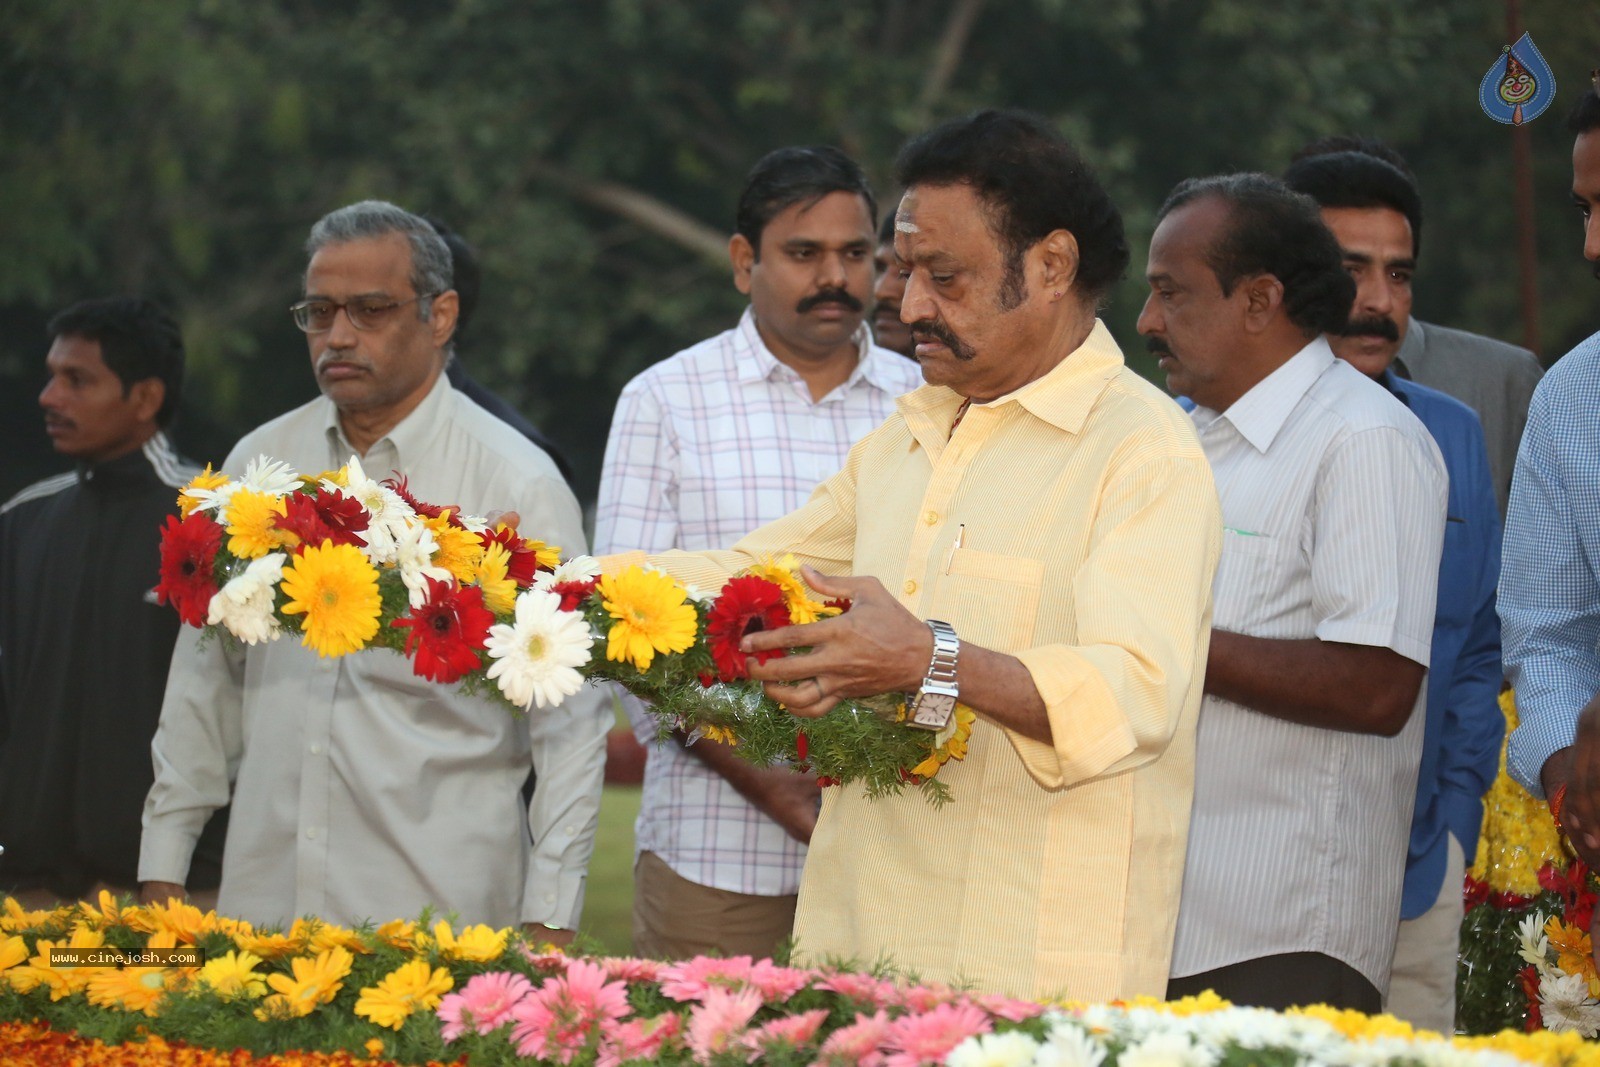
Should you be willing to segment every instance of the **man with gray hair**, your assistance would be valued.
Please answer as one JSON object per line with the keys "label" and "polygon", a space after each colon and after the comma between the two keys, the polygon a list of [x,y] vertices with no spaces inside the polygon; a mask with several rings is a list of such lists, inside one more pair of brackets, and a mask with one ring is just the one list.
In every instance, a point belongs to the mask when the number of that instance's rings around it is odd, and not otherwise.
{"label": "man with gray hair", "polygon": [[[235,814],[224,857],[219,910],[262,924],[284,924],[304,914],[346,924],[413,916],[428,906],[468,923],[529,924],[550,941],[566,942],[578,919],[597,817],[609,716],[592,690],[529,717],[415,676],[404,658],[376,653],[321,660],[292,639],[247,647],[187,632],[178,640],[153,751],[156,776],[145,807],[139,874],[146,900],[181,895],[195,839],[209,812],[232,800]],[[372,477],[401,472],[416,498],[478,514],[514,510],[532,534],[573,554],[585,551],[579,507],[548,455],[453,388],[442,373],[458,310],[449,249],[428,222],[386,202],[366,201],[334,211],[312,227],[303,299],[290,310],[307,339],[320,397],[246,434],[221,468],[234,477],[263,453],[307,473],[340,468],[355,454]],[[531,762],[539,777],[530,805],[519,796]]]}

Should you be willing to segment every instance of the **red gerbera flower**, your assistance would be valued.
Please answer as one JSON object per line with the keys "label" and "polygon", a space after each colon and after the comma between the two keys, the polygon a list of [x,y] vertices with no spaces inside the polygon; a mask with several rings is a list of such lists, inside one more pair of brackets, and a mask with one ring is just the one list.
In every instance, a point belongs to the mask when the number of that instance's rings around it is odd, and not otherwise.
{"label": "red gerbera flower", "polygon": [[173,605],[185,624],[198,627],[205,624],[210,601],[217,591],[214,575],[215,557],[221,546],[224,530],[208,513],[196,510],[183,519],[169,515],[163,528],[160,549],[160,581],[156,587],[158,602]]}
{"label": "red gerbera flower", "polygon": [[[752,575],[730,579],[707,614],[706,629],[707,644],[721,679],[727,682],[747,677],[746,656],[739,648],[739,642],[746,634],[791,625],[791,620],[783,591],[776,583]],[[783,650],[775,649],[755,653],[758,663],[783,655]]]}
{"label": "red gerbera flower", "polygon": [[394,490],[408,506],[420,515],[431,518],[435,518],[449,512],[451,525],[462,526],[458,519],[460,509],[451,504],[442,506],[424,503],[411,494],[404,476],[384,480],[382,484]]}
{"label": "red gerbera flower", "polygon": [[559,608],[563,611],[577,611],[580,605],[592,595],[596,586],[596,580],[591,579],[586,581],[573,580],[553,583],[548,590],[561,598]]}
{"label": "red gerbera flower", "polygon": [[527,542],[514,528],[507,526],[498,526],[493,531],[486,531],[479,535],[481,544],[487,549],[491,544],[498,543],[506,549],[509,555],[507,576],[514,581],[519,589],[525,589],[529,587],[538,568],[536,553],[527,547]]}
{"label": "red gerbera flower", "polygon": [[316,494],[296,493],[285,500],[285,513],[276,519],[273,526],[293,533],[299,538],[300,546],[319,546],[326,542],[364,546],[367,540],[359,535],[370,525],[370,515],[360,501],[337,491],[323,490]]}
{"label": "red gerbera flower", "polygon": [[452,582],[429,577],[425,603],[390,624],[395,627],[409,630],[405,646],[405,655],[414,657],[413,668],[416,675],[438,682],[453,683],[481,664],[480,653],[485,647],[489,629],[496,619],[484,604],[482,590],[477,586],[458,587]]}

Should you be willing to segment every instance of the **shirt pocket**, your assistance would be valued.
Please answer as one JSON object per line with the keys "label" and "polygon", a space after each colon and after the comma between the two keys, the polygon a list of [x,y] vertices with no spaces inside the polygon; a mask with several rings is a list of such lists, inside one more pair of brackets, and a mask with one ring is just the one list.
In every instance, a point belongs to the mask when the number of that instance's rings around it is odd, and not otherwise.
{"label": "shirt pocket", "polygon": [[1014,653],[1029,648],[1033,644],[1045,568],[1042,560],[980,551],[963,547],[956,549],[938,583],[938,594],[934,599],[935,617],[950,621],[962,639],[995,651]]}
{"label": "shirt pocket", "polygon": [[1300,636],[1306,624],[1304,605],[1310,603],[1309,569],[1302,563],[1300,547],[1294,539],[1261,533],[1245,533],[1226,528],[1214,586],[1217,596],[1214,624],[1223,629],[1236,628],[1251,635],[1279,637]]}

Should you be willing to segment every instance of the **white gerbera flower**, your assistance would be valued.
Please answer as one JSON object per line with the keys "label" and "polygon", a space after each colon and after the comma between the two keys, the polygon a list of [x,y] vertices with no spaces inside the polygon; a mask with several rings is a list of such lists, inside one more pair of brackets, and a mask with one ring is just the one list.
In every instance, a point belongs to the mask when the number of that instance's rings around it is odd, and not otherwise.
{"label": "white gerbera flower", "polygon": [[461,512],[456,517],[462,527],[473,534],[482,534],[489,531],[488,521],[483,517],[468,514]]}
{"label": "white gerbera flower", "polygon": [[1013,1031],[997,1034],[993,1033],[967,1038],[948,1053],[945,1062],[949,1067],[1033,1067],[1039,1046],[1031,1037],[1024,1033]]}
{"label": "white gerbera flower", "polygon": [[439,548],[431,530],[422,522],[413,522],[406,527],[395,545],[395,563],[407,588],[409,602],[412,608],[420,608],[427,600],[427,579],[431,577],[443,581],[452,581],[454,576],[446,569],[432,563]]}
{"label": "white gerbera flower", "polygon": [[531,588],[548,590],[554,585],[569,582],[587,582],[598,578],[601,574],[601,568],[597,559],[588,555],[578,555],[561,563],[552,571],[541,570],[535,574],[531,584]]}
{"label": "white gerbera flower", "polygon": [[399,542],[416,513],[395,490],[369,477],[364,471],[357,456],[352,455],[345,467],[345,485],[341,486],[328,478],[321,482],[323,489],[337,491],[358,501],[370,516],[368,528],[359,535],[365,540],[364,553],[374,565],[394,564]]}
{"label": "white gerbera flower", "polygon": [[494,660],[486,673],[513,704],[523,708],[555,706],[582,687],[583,677],[576,669],[589,663],[593,636],[580,613],[560,611],[560,597],[545,590],[528,589],[516,598],[514,625],[496,624],[490,628],[485,648]]}
{"label": "white gerbera flower", "polygon": [[1541,973],[1548,969],[1548,938],[1543,931],[1547,918],[1542,914],[1536,912],[1527,916],[1518,923],[1517,934],[1520,945],[1519,956],[1526,962],[1532,964],[1540,969]]}
{"label": "white gerbera flower", "polygon": [[285,553],[275,552],[252,560],[243,572],[228,581],[212,598],[209,604],[207,623],[213,625],[220,624],[241,641],[253,645],[277,639],[282,631],[280,622],[273,612],[275,594],[287,557]]}
{"label": "white gerbera flower", "polygon": [[1575,1031],[1586,1038],[1595,1037],[1600,1031],[1600,1004],[1590,997],[1588,983],[1582,975],[1560,973],[1542,977],[1539,988],[1541,1012],[1546,1028],[1554,1032]]}
{"label": "white gerbera flower", "polygon": [[236,484],[240,487],[271,496],[284,496],[300,488],[300,477],[287,462],[273,460],[263,454],[248,463],[244,476]]}
{"label": "white gerbera flower", "polygon": [[1195,1044],[1185,1033],[1169,1031],[1165,1033],[1156,1033],[1124,1050],[1118,1057],[1118,1067],[1211,1067],[1216,1061],[1215,1052]]}
{"label": "white gerbera flower", "polygon": [[1082,1027],[1074,1023],[1063,1020],[1053,1024],[1045,1043],[1038,1051],[1035,1058],[1036,1067],[1099,1067],[1107,1055],[1104,1045]]}

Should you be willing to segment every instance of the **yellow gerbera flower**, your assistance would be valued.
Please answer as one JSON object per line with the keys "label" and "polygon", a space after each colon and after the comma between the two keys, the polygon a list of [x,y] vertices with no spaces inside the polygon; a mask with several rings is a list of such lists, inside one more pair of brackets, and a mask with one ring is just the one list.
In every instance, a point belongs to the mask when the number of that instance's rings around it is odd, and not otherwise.
{"label": "yellow gerbera flower", "polygon": [[180,516],[186,518],[201,502],[200,496],[191,494],[191,490],[214,490],[226,485],[230,479],[220,472],[214,472],[209,462],[206,467],[181,489],[177,500]]}
{"label": "yellow gerbera flower", "polygon": [[792,555],[786,555],[779,561],[770,556],[765,557],[762,563],[748,569],[747,574],[771,581],[782,589],[791,620],[796,625],[807,624],[839,613],[839,608],[826,605],[812,598],[808,589],[798,575],[798,565]]}
{"label": "yellow gerbera flower", "polygon": [[283,571],[282,588],[288,599],[282,610],[286,614],[305,614],[303,644],[324,657],[335,657],[362,649],[377,633],[381,608],[377,571],[354,545],[327,543],[319,547],[308,547]]}
{"label": "yellow gerbera flower", "polygon": [[[166,904],[153,904],[146,907],[145,912],[151,930],[156,931],[158,938],[162,932],[169,933],[178,941],[192,945],[199,937],[215,928],[216,915],[203,913],[196,906],[171,898]],[[150,943],[153,947],[173,947],[173,945],[158,944],[153,937]]]}
{"label": "yellow gerbera flower", "polygon": [[[935,736],[935,747],[928,757],[911,770],[913,774],[924,777],[934,777],[943,764],[952,759],[963,760],[967,752],[967,746],[977,714],[963,704],[957,703],[954,714],[948,724]],[[900,718],[906,714],[902,710]]]}
{"label": "yellow gerbera flower", "polygon": [[308,945],[309,951],[316,952],[333,947],[342,947],[354,953],[368,954],[372,951],[361,935],[350,929],[312,919],[310,926],[312,931]]}
{"label": "yellow gerbera flower", "polygon": [[463,928],[459,935],[453,933],[449,924],[442,921],[436,924],[433,931],[440,955],[447,959],[477,962],[489,962],[499,958],[505,951],[510,934],[508,929],[494,930],[483,923]]}
{"label": "yellow gerbera flower", "polygon": [[227,502],[225,520],[226,531],[230,536],[227,549],[236,556],[243,558],[257,558],[291,545],[295,539],[290,532],[275,528],[276,519],[286,514],[286,505],[282,497],[247,489],[239,489]]}
{"label": "yellow gerbera flower", "polygon": [[349,471],[348,464],[333,471],[325,471],[315,476],[309,476],[302,478],[308,488],[317,486],[325,481],[342,488],[348,487]]}
{"label": "yellow gerbera flower", "polygon": [[299,919],[288,933],[258,933],[244,931],[234,935],[235,944],[239,949],[265,959],[274,959],[305,951],[309,940],[308,934]]}
{"label": "yellow gerbera flower", "polygon": [[698,729],[702,737],[714,741],[730,746],[735,746],[739,743],[737,736],[731,728],[714,724],[701,724]]}
{"label": "yellow gerbera flower", "polygon": [[438,548],[432,563],[447,570],[462,584],[469,584],[474,580],[478,566],[484,551],[483,546],[476,534],[449,523],[450,509],[446,509],[437,517],[425,518],[424,522],[433,534]]}
{"label": "yellow gerbera flower", "polygon": [[22,963],[28,959],[28,953],[25,941],[21,936],[11,935],[0,940],[0,972],[4,972]]}
{"label": "yellow gerbera flower", "polygon": [[515,581],[508,576],[510,554],[504,546],[498,543],[492,543],[485,548],[473,577],[482,590],[485,607],[497,614],[508,614],[513,613],[518,590]]}
{"label": "yellow gerbera flower", "polygon": [[130,1012],[142,1012],[149,1016],[157,1015],[157,1005],[171,987],[174,973],[165,968],[155,967],[129,967],[125,968],[95,968],[86,989],[88,1002],[100,1007],[119,1009]]}
{"label": "yellow gerbera flower", "polygon": [[330,1003],[342,987],[343,979],[349,974],[353,961],[351,954],[341,947],[334,947],[318,954],[315,958],[299,957],[291,960],[292,976],[276,974],[267,976],[268,985],[277,992],[268,997],[255,1012],[257,1018],[265,1021],[277,1018],[306,1016],[319,1005]]}
{"label": "yellow gerbera flower", "polygon": [[262,962],[262,958],[247,951],[231,951],[222,956],[208,960],[201,969],[199,979],[222,1000],[243,999],[256,999],[265,995],[267,987],[265,975],[255,972],[255,967]]}
{"label": "yellow gerbera flower", "polygon": [[14,967],[4,972],[13,989],[26,994],[41,986],[49,989],[51,1001],[58,1001],[85,989],[95,971],[91,968],[81,967],[56,968],[50,964],[50,950],[55,947],[98,948],[104,945],[104,935],[80,922],[65,942],[46,939],[39,940],[35,947],[36,954],[26,964]]}
{"label": "yellow gerbera flower", "polygon": [[648,670],[656,653],[680,653],[691,647],[696,637],[698,622],[694,607],[688,603],[685,590],[666,574],[632,565],[620,574],[603,576],[597,585],[605,609],[616,621],[608,633],[607,660],[631,662],[640,671]]}
{"label": "yellow gerbera flower", "polygon": [[375,929],[374,933],[382,941],[393,947],[406,951],[421,951],[426,948],[429,940],[426,932],[419,930],[415,921],[398,919],[386,922]]}
{"label": "yellow gerbera flower", "polygon": [[53,921],[62,909],[53,909],[27,910],[14,898],[7,896],[4,901],[4,913],[0,917],[0,931],[11,932],[18,932],[31,929]]}
{"label": "yellow gerbera flower", "polygon": [[1593,957],[1591,934],[1575,926],[1567,924],[1558,916],[1551,916],[1543,928],[1551,946],[1558,954],[1557,966],[1563,971],[1570,974],[1583,976],[1593,986],[1598,976]]}
{"label": "yellow gerbera flower", "polygon": [[525,549],[534,553],[537,565],[542,568],[554,569],[561,564],[560,550],[559,546],[549,545],[538,539],[524,539],[523,545]]}
{"label": "yellow gerbera flower", "polygon": [[413,960],[401,966],[380,981],[377,986],[363,988],[354,1009],[355,1014],[370,1019],[374,1024],[399,1030],[409,1016],[419,1009],[433,1009],[453,986],[453,980],[445,967],[431,968],[426,960]]}

